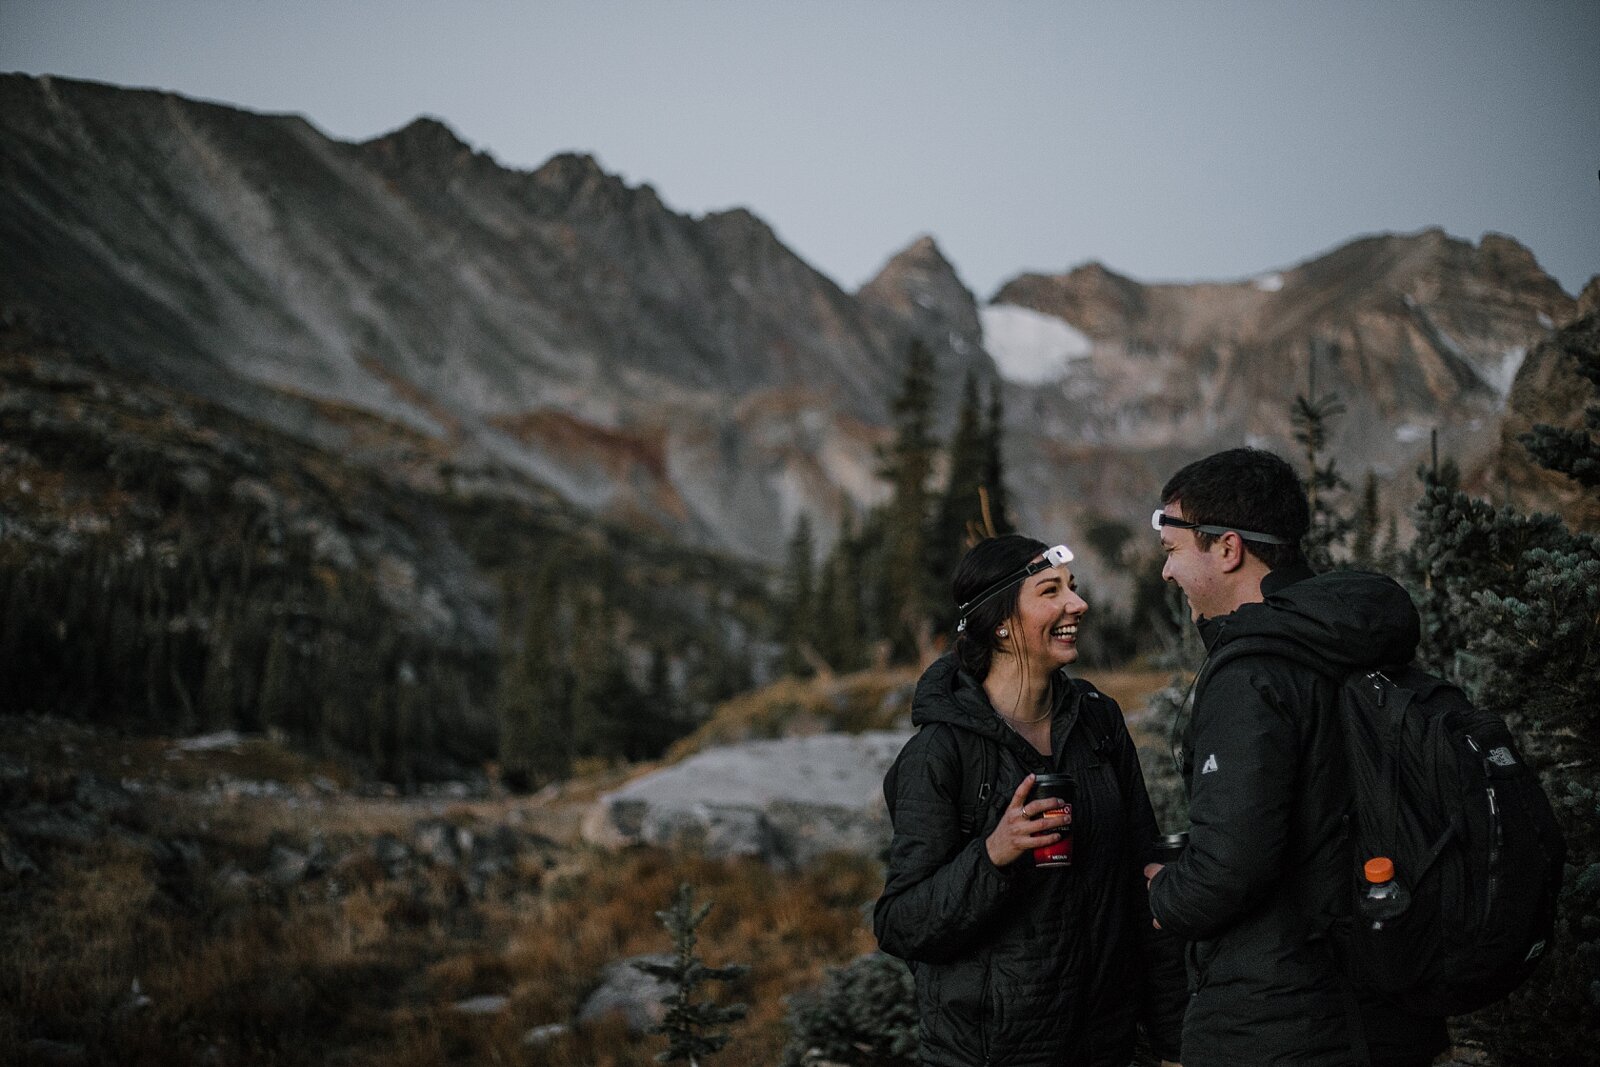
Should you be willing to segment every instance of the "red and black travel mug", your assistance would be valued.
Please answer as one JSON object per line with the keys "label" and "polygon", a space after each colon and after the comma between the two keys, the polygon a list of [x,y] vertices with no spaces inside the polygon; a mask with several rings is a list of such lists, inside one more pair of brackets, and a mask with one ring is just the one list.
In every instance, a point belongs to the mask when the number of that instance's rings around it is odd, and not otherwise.
{"label": "red and black travel mug", "polygon": [[[1075,798],[1075,782],[1072,776],[1061,774],[1042,774],[1037,776],[1029,801],[1052,797],[1060,802],[1059,807],[1040,814],[1051,814],[1063,808],[1067,814],[1071,815]],[[1068,823],[1057,828],[1060,839],[1048,845],[1036,848],[1032,852],[1035,867],[1046,868],[1071,866],[1073,857],[1073,842],[1072,825]]]}

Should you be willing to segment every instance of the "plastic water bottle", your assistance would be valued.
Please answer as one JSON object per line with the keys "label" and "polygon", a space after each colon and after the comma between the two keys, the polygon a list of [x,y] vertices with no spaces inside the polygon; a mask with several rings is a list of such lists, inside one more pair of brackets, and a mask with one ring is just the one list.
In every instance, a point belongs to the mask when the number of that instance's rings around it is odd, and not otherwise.
{"label": "plastic water bottle", "polygon": [[1373,930],[1382,930],[1385,925],[1401,916],[1409,906],[1409,893],[1395,881],[1393,861],[1386,857],[1375,857],[1364,864],[1364,873],[1367,883],[1366,891],[1360,902],[1360,913]]}

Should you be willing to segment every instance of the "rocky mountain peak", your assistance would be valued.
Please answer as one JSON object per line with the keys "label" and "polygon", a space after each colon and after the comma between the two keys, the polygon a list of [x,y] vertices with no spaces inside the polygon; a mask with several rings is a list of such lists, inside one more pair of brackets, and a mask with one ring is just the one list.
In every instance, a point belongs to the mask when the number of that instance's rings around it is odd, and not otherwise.
{"label": "rocky mountain peak", "polygon": [[873,279],[860,288],[857,295],[861,301],[916,323],[919,329],[947,339],[952,336],[975,346],[982,342],[975,298],[930,235],[922,235],[891,258]]}
{"label": "rocky mountain peak", "polygon": [[1057,317],[1092,337],[1111,337],[1125,332],[1145,311],[1144,288],[1138,283],[1107,268],[1098,262],[1090,261],[1062,275],[1024,274],[1002,286],[991,303],[1024,306]]}
{"label": "rocky mountain peak", "polygon": [[1578,296],[1574,310],[1574,318],[1585,316],[1600,311],[1600,273],[1591,277]]}
{"label": "rocky mountain peak", "polygon": [[668,211],[650,185],[630,186],[620,176],[605,170],[594,156],[586,153],[568,152],[553,156],[531,174],[531,180],[547,208],[562,212],[573,212],[580,215],[627,215]]}
{"label": "rocky mountain peak", "polygon": [[389,169],[407,169],[418,165],[437,169],[442,161],[451,165],[460,165],[478,154],[445,123],[431,116],[422,116],[400,128],[360,144],[359,148],[382,162]]}

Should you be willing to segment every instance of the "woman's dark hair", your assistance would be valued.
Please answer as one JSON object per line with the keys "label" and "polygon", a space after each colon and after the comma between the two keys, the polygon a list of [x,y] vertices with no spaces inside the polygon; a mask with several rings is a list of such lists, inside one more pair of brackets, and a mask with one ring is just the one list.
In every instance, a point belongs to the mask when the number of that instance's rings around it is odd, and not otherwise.
{"label": "woman's dark hair", "polygon": [[[981,541],[968,551],[957,566],[952,582],[953,596],[958,608],[1022,568],[1042,553],[1047,546],[1042,541],[1015,534],[1007,534]],[[981,681],[987,676],[994,651],[999,645],[994,631],[1016,612],[1022,583],[1018,582],[973,608],[966,617],[967,625],[956,639],[955,650],[960,665]]]}

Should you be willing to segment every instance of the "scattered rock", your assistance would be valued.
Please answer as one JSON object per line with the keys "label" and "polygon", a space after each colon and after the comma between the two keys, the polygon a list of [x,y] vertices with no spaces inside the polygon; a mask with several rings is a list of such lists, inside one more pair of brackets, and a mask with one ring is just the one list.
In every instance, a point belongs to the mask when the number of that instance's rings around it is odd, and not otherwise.
{"label": "scattered rock", "polygon": [[410,850],[394,835],[385,833],[380,835],[372,843],[373,856],[389,878],[396,878],[408,872],[414,866]]}
{"label": "scattered rock", "polygon": [[453,1004],[453,1010],[464,1014],[481,1015],[491,1015],[500,1013],[506,1008],[509,1002],[509,996],[498,994],[487,994],[464,999]]}
{"label": "scattered rock", "polygon": [[585,819],[582,833],[590,842],[614,848],[636,843],[695,849],[711,857],[756,856],[779,867],[799,867],[832,850],[876,856],[887,842],[889,830],[881,795],[883,775],[908,737],[902,732],[876,732],[853,735],[838,733],[749,742],[709,749],[669,768],[649,774],[601,798]]}
{"label": "scattered rock", "polygon": [[36,1038],[27,1042],[23,1047],[26,1054],[24,1061],[44,1067],[75,1067],[89,1062],[86,1047],[81,1044],[58,1041],[42,1038]]}
{"label": "scattered rock", "polygon": [[[457,827],[442,820],[424,820],[417,823],[413,829],[412,840],[413,847],[417,854],[436,866],[455,867],[459,860]],[[471,837],[470,831],[465,831],[469,848]]]}
{"label": "scattered rock", "polygon": [[17,836],[50,845],[87,845],[98,836],[99,829],[95,821],[74,804],[50,806],[37,801],[24,807],[5,813],[5,823],[9,830]]}
{"label": "scattered rock", "polygon": [[272,847],[264,877],[268,882],[279,887],[289,887],[305,880],[309,873],[311,864],[309,855],[280,844]]}
{"label": "scattered rock", "polygon": [[39,874],[39,869],[30,857],[10,839],[9,835],[0,832],[0,867],[5,873],[19,878]]}
{"label": "scattered rock", "polygon": [[78,776],[74,790],[74,800],[84,810],[104,818],[118,818],[126,816],[132,806],[132,798],[128,791],[117,784],[106,781],[92,774],[85,773]]}
{"label": "scattered rock", "polygon": [[554,1023],[534,1027],[525,1032],[521,1040],[523,1046],[542,1046],[570,1032],[571,1025],[563,1023]]}
{"label": "scattered rock", "polygon": [[665,1015],[664,1000],[671,991],[667,984],[639,970],[632,965],[635,960],[670,964],[673,957],[665,955],[649,955],[611,962],[604,967],[600,976],[600,985],[584,1002],[577,1016],[578,1023],[589,1023],[614,1013],[621,1013],[631,1033],[644,1034],[650,1026],[661,1022]]}
{"label": "scattered rock", "polygon": [[174,748],[183,752],[202,752],[222,750],[235,750],[246,740],[238,731],[228,730],[174,741]]}

